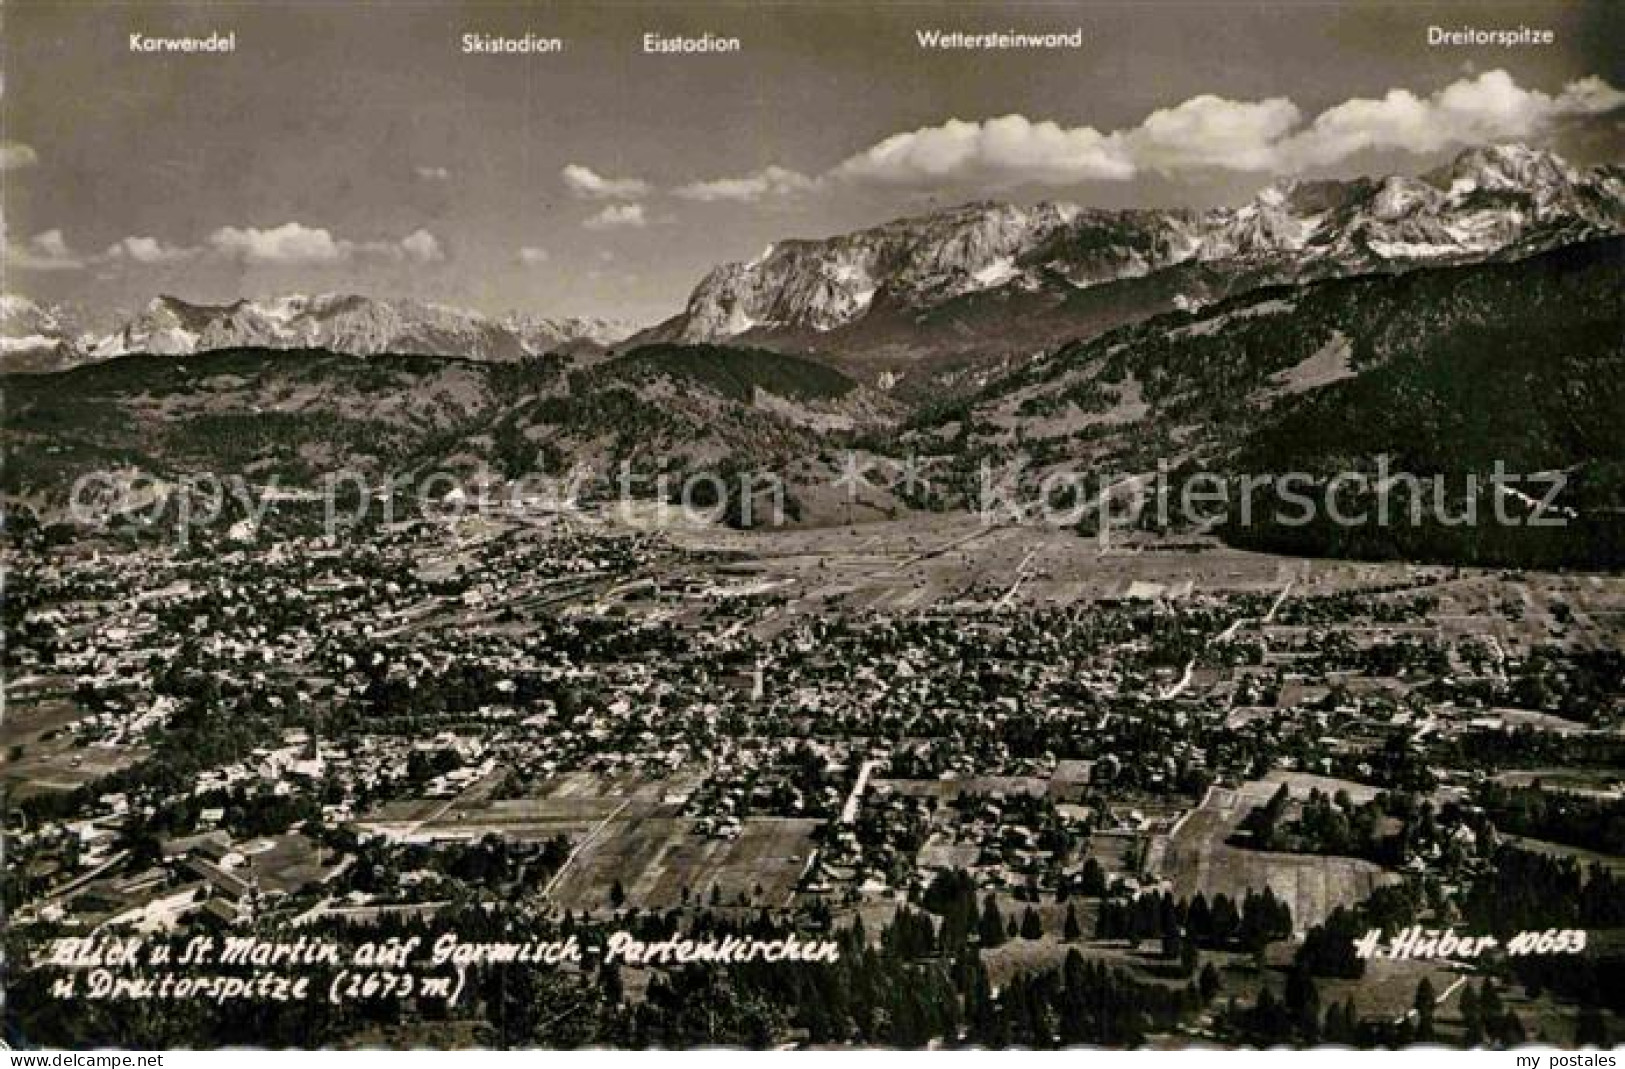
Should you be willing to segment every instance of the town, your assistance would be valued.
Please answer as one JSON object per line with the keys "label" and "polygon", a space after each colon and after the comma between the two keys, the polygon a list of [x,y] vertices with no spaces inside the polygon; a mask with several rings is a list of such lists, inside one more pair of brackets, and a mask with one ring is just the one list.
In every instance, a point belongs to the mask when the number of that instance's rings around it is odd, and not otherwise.
{"label": "town", "polygon": [[[1618,579],[1278,558],[1145,534],[1105,550],[1069,532],[936,517],[761,535],[602,507],[546,516],[408,517],[353,539],[291,530],[170,549],[116,535],[14,549],[7,612],[8,892],[12,941],[39,954],[54,938],[125,932],[181,942],[198,932],[354,939],[463,929],[472,914],[542,937],[651,925],[650,938],[738,925],[760,933],[838,933],[927,973],[970,954],[975,974],[952,1017],[897,1006],[883,1023],[809,1018],[806,1007],[784,1006],[775,1040],[997,1042],[1024,984],[1086,966],[1143,1002],[1126,1030],[1069,1035],[1060,1023],[1022,1023],[1021,1043],[1319,1039],[1378,1044],[1442,1035],[1487,1042],[1586,1041],[1618,1028],[1618,1008],[1591,1004],[1585,978],[1612,967],[1625,916],[1625,743]],[[1393,935],[1415,924],[1475,931],[1588,928],[1596,958],[1441,959],[1358,955],[1368,928]],[[606,979],[567,965],[534,982],[589,984],[603,1005],[584,1041],[650,1042],[635,1026],[658,1000],[662,967],[626,961]],[[48,960],[14,996],[40,1022],[71,1028],[47,994]],[[502,1006],[487,999],[440,1011],[485,1042]],[[346,1024],[358,1044],[393,1028],[435,1043],[425,1026],[364,1016]]]}

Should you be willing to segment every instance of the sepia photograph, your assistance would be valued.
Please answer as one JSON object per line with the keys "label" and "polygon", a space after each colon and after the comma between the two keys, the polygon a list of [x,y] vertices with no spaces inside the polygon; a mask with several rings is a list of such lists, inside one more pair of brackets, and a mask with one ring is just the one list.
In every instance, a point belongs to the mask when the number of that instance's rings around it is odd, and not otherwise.
{"label": "sepia photograph", "polygon": [[0,7],[0,571],[3,581],[0,1036],[7,1065],[161,1067],[167,1058],[18,1052],[429,1051],[456,1063],[506,1051],[1160,1051],[1205,1060],[1246,1049],[1608,1068],[1625,1039],[1625,6],[1613,0],[1008,2],[356,0],[6,0]]}

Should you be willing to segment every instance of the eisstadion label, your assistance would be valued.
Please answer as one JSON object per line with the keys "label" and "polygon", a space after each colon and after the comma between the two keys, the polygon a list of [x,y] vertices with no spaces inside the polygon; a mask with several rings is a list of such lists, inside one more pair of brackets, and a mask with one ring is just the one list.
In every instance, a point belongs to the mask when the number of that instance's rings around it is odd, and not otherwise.
{"label": "eisstadion label", "polygon": [[641,51],[646,54],[683,55],[739,53],[743,46],[740,37],[721,35],[709,32],[698,35],[668,35],[656,32],[645,32],[640,39]]}
{"label": "eisstadion label", "polygon": [[915,31],[916,42],[921,49],[943,51],[1077,49],[1084,47],[1085,40],[1082,28],[1076,28],[1070,31],[1035,33],[1010,31],[992,32],[974,32],[921,29]]}

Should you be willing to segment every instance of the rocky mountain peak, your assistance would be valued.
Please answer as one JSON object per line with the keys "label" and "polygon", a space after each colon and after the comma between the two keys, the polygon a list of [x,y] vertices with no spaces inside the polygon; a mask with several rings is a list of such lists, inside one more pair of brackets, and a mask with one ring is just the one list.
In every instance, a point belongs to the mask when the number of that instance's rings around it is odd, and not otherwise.
{"label": "rocky mountain peak", "polygon": [[93,358],[104,359],[136,352],[176,355],[230,348],[294,349],[320,348],[361,357],[388,352],[459,356],[479,360],[508,361],[559,349],[600,351],[632,333],[630,325],[587,319],[547,319],[511,314],[500,319],[448,305],[409,299],[373,297],[348,293],[282,294],[218,305],[195,304],[171,295],[158,295],[120,328],[90,342],[86,349]]}
{"label": "rocky mountain peak", "polygon": [[1426,179],[1444,189],[1458,193],[1473,190],[1499,191],[1512,190],[1531,193],[1578,184],[1583,179],[1565,160],[1553,153],[1517,144],[1501,144],[1466,148],[1447,166],[1430,173]]}
{"label": "rocky mountain peak", "polygon": [[[780,241],[752,261],[717,267],[696,287],[683,314],[659,332],[682,341],[715,341],[747,335],[761,342],[838,333],[859,347],[866,322],[919,316],[974,295],[1044,295],[1049,310],[1097,286],[1138,280],[1155,292],[1154,307],[1203,302],[1237,284],[1263,284],[1526,252],[1625,228],[1625,184],[1610,170],[1580,172],[1550,152],[1515,144],[1466,149],[1447,166],[1424,176],[1276,181],[1239,207],[1208,211],[1101,211],[1048,202],[1028,206],[979,201],[820,240]],[[1200,293],[1168,274],[1200,265]]]}

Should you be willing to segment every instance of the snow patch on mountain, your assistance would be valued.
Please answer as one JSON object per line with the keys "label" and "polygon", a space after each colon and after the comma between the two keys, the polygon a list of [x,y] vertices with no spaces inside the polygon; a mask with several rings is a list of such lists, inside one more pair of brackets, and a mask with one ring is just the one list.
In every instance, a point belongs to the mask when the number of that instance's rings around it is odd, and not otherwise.
{"label": "snow patch on mountain", "polygon": [[[830,331],[883,311],[919,313],[966,294],[1005,289],[1031,293],[1058,281],[1074,290],[1153,275],[1164,269],[1194,263],[1257,280],[1293,281],[1541,249],[1625,229],[1625,175],[1608,166],[1581,172],[1549,152],[1509,144],[1464,150],[1447,166],[1424,176],[1275,182],[1242,206],[1208,211],[1098,211],[1049,202],[1030,207],[980,202],[826,239],[779,241],[748,263],[722,265],[702,280],[668,334],[680,341],[716,341],[763,329]],[[1198,303],[1205,295],[1180,293],[1170,300]]]}
{"label": "snow patch on mountain", "polygon": [[632,325],[599,319],[549,319],[512,313],[499,319],[438,303],[331,293],[314,295],[283,295],[222,305],[198,305],[167,296],[156,298],[122,327],[98,340],[90,350],[93,358],[104,359],[139,352],[175,355],[230,348],[296,349],[317,347],[361,357],[386,353],[441,355],[492,361],[510,361],[554,351],[603,350],[633,334]]}

